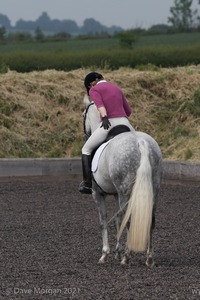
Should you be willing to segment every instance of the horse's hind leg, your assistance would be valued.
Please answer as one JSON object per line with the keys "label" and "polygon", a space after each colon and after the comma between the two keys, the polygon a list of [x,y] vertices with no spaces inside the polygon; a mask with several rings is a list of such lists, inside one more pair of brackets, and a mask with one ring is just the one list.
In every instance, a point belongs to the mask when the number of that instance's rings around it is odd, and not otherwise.
{"label": "horse's hind leg", "polygon": [[147,256],[146,265],[150,268],[152,268],[154,266],[153,253],[153,245],[152,240],[153,232],[155,225],[155,209],[153,209],[152,218],[152,222],[150,232],[148,243]]}
{"label": "horse's hind leg", "polygon": [[[116,211],[115,221],[116,231],[118,234],[118,232],[120,228],[122,217],[122,213],[121,209],[119,205],[118,195],[115,195],[116,204],[116,208],[117,212]],[[117,236],[117,241],[115,251],[115,258],[117,259],[121,259],[121,255],[122,249],[123,248],[121,242],[121,238]]]}
{"label": "horse's hind leg", "polygon": [[98,191],[95,191],[93,196],[97,205],[99,216],[100,224],[102,232],[102,238],[103,242],[102,255],[100,259],[99,258],[99,263],[102,264],[106,262],[108,254],[110,253],[110,249],[108,240],[107,221],[107,214],[105,202],[105,195]]}
{"label": "horse's hind leg", "polygon": [[[121,263],[123,265],[127,265],[129,262],[130,256],[130,252],[127,246],[126,247],[125,252],[122,258]],[[130,223],[129,220],[126,226],[126,232],[128,236],[129,225],[130,227]]]}
{"label": "horse's hind leg", "polygon": [[146,265],[150,268],[152,268],[154,266],[153,253],[153,245],[152,241],[153,237],[153,233],[155,226],[155,215],[157,204],[159,191],[160,187],[161,173],[161,168],[162,167],[158,168],[158,173],[156,177],[156,179],[154,185],[154,203],[152,213],[152,222],[151,226],[149,239],[148,242],[147,256]]}
{"label": "horse's hind leg", "polygon": [[[124,213],[124,211],[128,202],[128,197],[126,197],[124,196],[125,192],[123,192],[118,194],[118,197],[116,194],[115,198],[117,201],[117,212],[115,220],[116,222],[116,226],[117,232],[118,234],[121,225],[122,217]],[[122,244],[121,239],[122,238],[117,235],[117,242],[115,252],[116,250],[116,256],[115,254],[116,259],[117,259],[121,260],[121,264],[124,265],[128,264],[130,255],[130,253],[127,247],[126,248],[122,258],[122,250],[124,250]],[[129,221],[126,228],[128,233],[129,223]],[[122,200],[123,198],[123,202]]]}

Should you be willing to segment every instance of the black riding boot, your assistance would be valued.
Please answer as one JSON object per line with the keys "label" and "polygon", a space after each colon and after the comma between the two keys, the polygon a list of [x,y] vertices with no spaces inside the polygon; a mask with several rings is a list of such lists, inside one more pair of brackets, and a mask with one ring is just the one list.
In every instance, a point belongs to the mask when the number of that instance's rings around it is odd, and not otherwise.
{"label": "black riding boot", "polygon": [[79,188],[79,192],[87,194],[92,194],[92,181],[91,164],[91,157],[92,156],[83,154],[82,157],[82,163],[83,177],[83,181],[80,183]]}

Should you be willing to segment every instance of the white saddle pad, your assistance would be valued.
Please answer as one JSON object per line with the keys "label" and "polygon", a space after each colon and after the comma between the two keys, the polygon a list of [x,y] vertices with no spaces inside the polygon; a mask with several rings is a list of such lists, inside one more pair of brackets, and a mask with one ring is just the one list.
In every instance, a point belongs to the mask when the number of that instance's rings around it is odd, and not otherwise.
{"label": "white saddle pad", "polygon": [[92,161],[92,169],[91,167],[92,172],[96,172],[98,167],[98,162],[102,152],[103,152],[104,149],[108,144],[111,140],[108,141],[104,143],[99,147],[95,153],[95,154]]}

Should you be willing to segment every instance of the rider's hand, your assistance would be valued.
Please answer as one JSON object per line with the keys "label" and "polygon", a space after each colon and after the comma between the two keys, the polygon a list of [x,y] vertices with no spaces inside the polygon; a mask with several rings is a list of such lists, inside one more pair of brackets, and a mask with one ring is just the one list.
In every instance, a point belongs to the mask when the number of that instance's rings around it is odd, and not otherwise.
{"label": "rider's hand", "polygon": [[99,127],[102,127],[107,130],[108,130],[111,125],[111,124],[107,116],[103,116],[105,117],[102,117],[102,125]]}

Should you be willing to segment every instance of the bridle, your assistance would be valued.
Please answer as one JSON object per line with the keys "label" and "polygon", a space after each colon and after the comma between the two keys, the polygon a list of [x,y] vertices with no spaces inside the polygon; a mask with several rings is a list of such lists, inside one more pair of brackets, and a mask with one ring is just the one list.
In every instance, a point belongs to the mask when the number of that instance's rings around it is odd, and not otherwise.
{"label": "bridle", "polygon": [[86,119],[88,111],[90,107],[90,106],[94,104],[94,102],[91,102],[87,107],[84,112],[83,124],[84,136],[85,140],[87,140],[90,136],[91,135],[87,133],[86,128]]}

